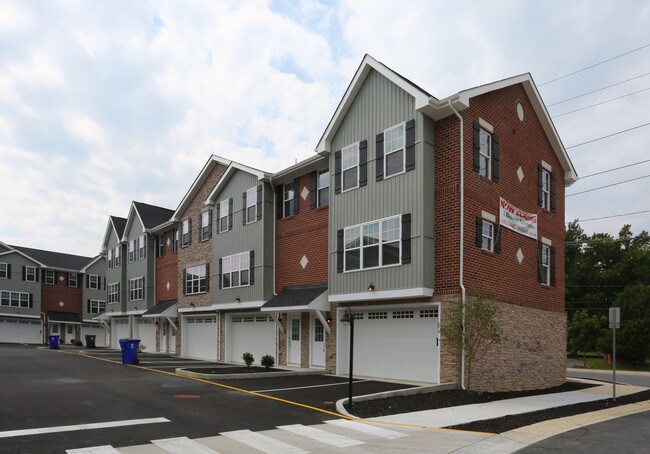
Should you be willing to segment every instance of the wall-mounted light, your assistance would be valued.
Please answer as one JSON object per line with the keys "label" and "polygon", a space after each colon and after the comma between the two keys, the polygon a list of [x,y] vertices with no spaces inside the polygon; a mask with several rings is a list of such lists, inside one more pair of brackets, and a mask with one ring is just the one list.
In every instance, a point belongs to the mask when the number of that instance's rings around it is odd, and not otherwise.
{"label": "wall-mounted light", "polygon": [[330,311],[326,312],[326,321],[328,325],[331,324],[332,320],[332,316]]}
{"label": "wall-mounted light", "polygon": [[240,297],[238,295],[235,299],[236,304],[237,303],[240,303],[241,301]]}
{"label": "wall-mounted light", "polygon": [[191,308],[192,307],[195,307],[195,303],[191,302],[193,303],[190,303]]}
{"label": "wall-mounted light", "polygon": [[368,291],[373,291],[375,290],[375,286],[373,282],[369,282],[371,283],[368,286]]}

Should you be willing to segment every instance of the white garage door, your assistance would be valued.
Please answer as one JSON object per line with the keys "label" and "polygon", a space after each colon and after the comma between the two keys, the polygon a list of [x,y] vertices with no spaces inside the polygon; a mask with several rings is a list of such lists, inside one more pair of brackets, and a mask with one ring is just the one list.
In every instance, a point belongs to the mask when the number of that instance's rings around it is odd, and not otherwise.
{"label": "white garage door", "polygon": [[259,365],[262,356],[269,354],[276,357],[276,341],[275,334],[276,326],[273,317],[269,315],[236,314],[228,316],[229,326],[226,332],[228,338],[226,342],[227,348],[227,354],[226,361],[236,363],[243,363],[242,354],[249,351],[254,357],[254,364]]}
{"label": "white garage door", "polygon": [[111,344],[112,348],[120,348],[119,340],[125,338],[129,338],[129,331],[128,318],[113,318],[111,321],[112,330],[111,334]]}
{"label": "white garage door", "polygon": [[106,344],[106,329],[102,326],[98,324],[85,324],[87,323],[81,325],[81,341],[86,345],[85,335],[95,335],[95,347],[104,347]]}
{"label": "white garage door", "polygon": [[40,320],[30,320],[15,318],[0,318],[0,342],[5,343],[29,343],[38,344],[42,343],[41,328],[41,324]]}
{"label": "white garage door", "polygon": [[145,352],[156,352],[156,327],[153,319],[147,318],[139,318],[134,320],[137,326],[137,330],[134,331],[134,337],[141,340],[140,345],[146,346]]}
{"label": "white garage door", "polygon": [[217,331],[216,316],[195,316],[191,317],[183,317],[183,329],[181,333],[182,337],[181,341],[183,354],[189,357],[213,360],[217,359]]}
{"label": "white garage door", "polygon": [[[439,383],[438,314],[438,310],[433,308],[406,308],[401,307],[393,309],[370,309],[353,311],[355,319],[354,354],[354,374],[360,376],[405,380],[432,383]],[[338,374],[349,374],[349,339],[350,327],[339,322],[337,330]],[[339,311],[342,317],[343,312]]]}

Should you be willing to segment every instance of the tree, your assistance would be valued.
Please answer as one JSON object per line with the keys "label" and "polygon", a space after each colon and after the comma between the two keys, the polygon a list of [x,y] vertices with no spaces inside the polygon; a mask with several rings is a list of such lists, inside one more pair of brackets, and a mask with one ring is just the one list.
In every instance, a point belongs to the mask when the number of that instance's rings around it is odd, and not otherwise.
{"label": "tree", "polygon": [[569,351],[573,354],[580,352],[583,354],[583,364],[586,369],[587,365],[586,358],[586,352],[595,350],[598,346],[599,340],[605,334],[603,326],[605,322],[604,317],[598,317],[596,314],[590,317],[587,310],[580,310],[575,312],[567,329]]}
{"label": "tree", "polygon": [[639,285],[634,287],[628,288],[619,294],[613,305],[621,308],[621,328],[617,337],[617,349],[621,355],[636,364],[644,365],[646,359],[650,353],[650,285]]}
{"label": "tree", "polygon": [[[472,364],[476,358],[484,356],[493,344],[498,344],[501,340],[502,330],[497,319],[499,307],[490,294],[480,289],[472,289],[469,293],[465,306],[464,342],[467,371],[467,389],[471,391],[471,376]],[[445,324],[440,327],[442,336],[460,356],[463,350],[463,306],[459,304],[447,310],[447,318]]]}

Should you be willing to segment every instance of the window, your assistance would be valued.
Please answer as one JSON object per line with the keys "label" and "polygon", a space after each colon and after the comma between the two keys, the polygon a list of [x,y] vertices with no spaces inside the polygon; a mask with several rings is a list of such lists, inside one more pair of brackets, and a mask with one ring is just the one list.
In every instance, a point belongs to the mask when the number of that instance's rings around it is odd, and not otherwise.
{"label": "window", "polygon": [[1,262],[0,263],[0,278],[3,279],[9,279],[10,277],[9,271],[9,267],[7,263]]}
{"label": "window", "polygon": [[342,160],[341,168],[342,170],[342,192],[359,187],[359,144],[357,143],[344,148],[341,152]]}
{"label": "window", "polygon": [[120,258],[120,245],[117,245],[114,250],[114,255],[113,253],[114,261],[114,267],[118,267],[121,265]]}
{"label": "window", "polygon": [[296,201],[295,192],[293,183],[283,185],[283,217],[287,217],[294,214]]}
{"label": "window", "polygon": [[250,285],[250,251],[221,258],[222,288],[228,288],[246,286]]}
{"label": "window", "polygon": [[492,138],[490,133],[481,128],[479,135],[479,142],[480,146],[479,151],[479,175],[483,176],[487,178],[491,178],[491,157],[492,155],[491,150]]}
{"label": "window", "polygon": [[89,274],[88,277],[88,288],[93,289],[99,289],[100,287],[99,282],[100,280],[98,275]]}
{"label": "window", "polygon": [[121,302],[120,301],[120,283],[113,283],[108,285],[108,304],[117,303]]}
{"label": "window", "polygon": [[540,270],[540,282],[545,285],[551,285],[551,262],[551,258],[550,247],[544,244],[540,244],[540,256],[539,260]]}
{"label": "window", "polygon": [[136,257],[135,255],[136,243],[136,239],[129,241],[129,262],[134,262]]}
{"label": "window", "polygon": [[158,235],[158,256],[161,257],[165,256],[165,236],[165,234]]}
{"label": "window", "polygon": [[329,192],[330,178],[329,169],[325,169],[318,172],[317,185],[318,202],[318,206],[324,206],[329,204]]}
{"label": "window", "polygon": [[211,211],[206,211],[201,213],[200,232],[200,241],[204,241],[211,238]]}
{"label": "window", "polygon": [[184,275],[185,277],[184,282],[185,294],[189,295],[193,294],[204,293],[208,290],[207,269],[207,264],[196,266],[186,268]]}
{"label": "window", "polygon": [[181,230],[181,246],[184,247],[188,246],[191,242],[191,219],[187,219],[182,221]]}
{"label": "window", "polygon": [[249,188],[245,193],[245,206],[244,223],[246,224],[254,222],[257,220],[257,187]]}
{"label": "window", "polygon": [[542,208],[551,211],[551,193],[550,189],[551,185],[551,178],[550,173],[545,169],[541,169],[541,180]]}
{"label": "window", "polygon": [[492,252],[494,251],[494,225],[490,222],[484,220],[482,223],[482,236],[481,249]]}
{"label": "window", "polygon": [[45,272],[45,283],[49,285],[55,285],[55,271],[47,270]]}
{"label": "window", "polygon": [[95,300],[90,300],[89,302],[88,309],[88,313],[91,314],[99,314],[105,311],[106,307],[106,303],[105,301]]}
{"label": "window", "polygon": [[75,273],[68,273],[68,287],[78,287],[78,275]]}
{"label": "window", "polygon": [[111,249],[112,250],[108,250],[107,257],[107,263],[108,269],[114,268],[113,267],[113,250]]}
{"label": "window", "polygon": [[174,228],[173,233],[172,252],[176,253],[178,250],[179,236],[179,232],[176,228],[175,230]]}
{"label": "window", "polygon": [[385,176],[386,178],[404,172],[404,163],[405,155],[404,151],[405,137],[405,124],[401,124],[384,131],[384,137],[385,149],[384,154]]}
{"label": "window", "polygon": [[4,291],[0,291],[0,305],[3,306],[25,308],[29,308],[30,306],[31,295],[29,293],[9,291]]}
{"label": "window", "polygon": [[24,280],[28,282],[37,282],[36,268],[32,266],[28,266],[24,267],[25,271]]}
{"label": "window", "polygon": [[143,276],[138,278],[130,279],[129,282],[129,301],[135,301],[144,299],[144,285],[143,287],[144,280]]}
{"label": "window", "polygon": [[146,258],[146,235],[142,234],[138,239],[138,248],[139,252],[138,256],[139,259],[143,259]]}
{"label": "window", "polygon": [[229,223],[230,203],[229,198],[220,202],[218,206],[219,216],[219,233],[225,232],[229,230]]}
{"label": "window", "polygon": [[344,229],[344,271],[351,271],[400,264],[401,232],[401,216],[394,217]]}

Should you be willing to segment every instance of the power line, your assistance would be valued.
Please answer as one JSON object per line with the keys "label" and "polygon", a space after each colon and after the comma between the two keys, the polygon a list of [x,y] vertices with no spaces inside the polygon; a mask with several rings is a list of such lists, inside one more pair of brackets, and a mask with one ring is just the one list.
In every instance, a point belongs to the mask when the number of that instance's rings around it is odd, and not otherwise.
{"label": "power line", "polygon": [[593,107],[603,104],[607,103],[627,97],[633,95],[649,90],[650,90],[650,87],[631,93],[614,98],[604,101],[600,102],[584,107],[567,112],[555,115],[551,118],[555,118],[559,117],[584,110]]}
{"label": "power line", "polygon": [[570,73],[556,78],[542,83],[537,85],[538,87],[560,80],[570,76],[606,63],[637,51],[641,50],[645,48],[650,47],[650,44],[647,44],[640,47],[624,53],[615,56],[597,63],[578,70],[574,71]]}
{"label": "power line", "polygon": [[569,149],[577,147],[597,141],[617,135],[637,129],[650,125],[650,122],[640,125],[624,130],[620,131],[604,136],[594,139],[581,143],[567,147],[564,149]]}
{"label": "power line", "polygon": [[623,217],[633,215],[639,214],[648,213],[650,212],[650,210],[643,210],[645,211],[640,211],[621,214],[606,216],[596,218],[584,219],[579,219],[576,221],[581,222],[586,222],[590,221],[607,219],[619,217]]}
{"label": "power line", "polygon": [[631,182],[650,177],[650,173],[649,175],[647,175],[631,179],[618,182],[594,188],[566,195],[565,194],[565,198],[594,191],[606,188],[615,186],[626,183]]}
{"label": "power line", "polygon": [[592,91],[563,100],[551,104],[547,104],[547,107],[550,107],[566,102],[598,92],[630,81],[649,75],[650,75],[650,72],[626,80],[609,85]]}
{"label": "power line", "polygon": [[622,166],[594,173],[586,175],[580,177],[581,180],[590,177],[610,172],[630,167],[644,163],[649,162],[650,162],[650,159],[646,160]]}

